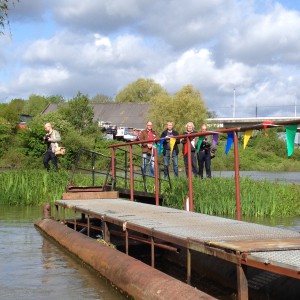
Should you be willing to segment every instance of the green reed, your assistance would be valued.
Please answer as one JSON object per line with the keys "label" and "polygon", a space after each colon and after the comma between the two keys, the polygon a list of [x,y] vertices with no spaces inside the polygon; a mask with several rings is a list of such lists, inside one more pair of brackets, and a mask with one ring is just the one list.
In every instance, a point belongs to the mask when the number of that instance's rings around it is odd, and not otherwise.
{"label": "green reed", "polygon": [[[0,172],[0,204],[13,205],[37,205],[46,202],[53,202],[61,197],[69,182],[70,176],[69,172],[62,170],[58,172],[47,172],[43,170],[19,170],[15,171],[4,171]],[[255,181],[248,178],[241,178],[240,182],[242,215],[247,216],[300,216],[300,203],[299,199],[300,189],[300,185],[295,185],[274,183],[267,181]],[[236,214],[235,191],[234,179],[226,178],[214,178],[201,180],[196,177],[193,181],[194,211],[207,214],[233,216]],[[183,209],[183,202],[188,193],[188,183],[187,178],[172,178],[172,189],[164,182],[162,185],[162,192],[164,196],[164,200],[163,205],[179,209]],[[77,174],[73,182],[76,186],[87,186],[91,185],[91,176],[84,174]],[[154,192],[154,181],[147,180],[147,191]],[[96,185],[103,185],[105,177],[98,176],[96,179]],[[139,190],[143,190],[143,186],[142,182],[135,182],[135,188]],[[125,185],[122,179],[117,180],[117,186]]]}
{"label": "green reed", "polygon": [[[299,200],[300,186],[294,185],[274,183],[267,181],[257,181],[246,178],[241,178],[240,182],[242,215],[247,216],[300,216],[300,202]],[[205,214],[234,216],[236,214],[235,191],[234,179],[222,178],[203,179],[205,180],[194,179],[193,183],[194,210]],[[164,201],[164,205],[183,209],[183,200],[188,194],[188,181],[184,178],[178,178],[173,184],[173,190],[165,190]]]}

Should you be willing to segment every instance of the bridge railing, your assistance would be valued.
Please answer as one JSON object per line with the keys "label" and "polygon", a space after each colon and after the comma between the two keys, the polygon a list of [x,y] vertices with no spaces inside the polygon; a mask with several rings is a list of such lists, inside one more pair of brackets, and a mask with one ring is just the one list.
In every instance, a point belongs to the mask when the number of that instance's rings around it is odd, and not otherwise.
{"label": "bridge railing", "polygon": [[[190,211],[194,210],[192,171],[191,140],[196,137],[226,133],[233,133],[234,160],[235,186],[236,215],[236,219],[241,220],[241,202],[240,187],[239,164],[238,139],[238,133],[247,131],[248,130],[258,130],[283,126],[300,124],[300,119],[295,120],[278,122],[265,122],[250,126],[213,130],[215,131],[200,132],[176,136],[179,139],[186,139],[187,143],[188,171],[188,189],[189,187],[188,198]],[[136,145],[141,144],[141,141],[136,141],[132,142],[108,146],[112,149],[112,177],[116,176],[115,168],[114,164],[117,148],[128,147],[129,149],[129,171],[130,193],[130,199],[134,201],[134,162],[133,146]],[[159,205],[159,196],[160,192],[158,158],[157,148],[155,148],[153,153],[155,166],[154,169],[155,197],[155,201],[156,205]],[[158,138],[150,140],[143,140],[143,143],[156,143],[160,142],[161,138]]]}

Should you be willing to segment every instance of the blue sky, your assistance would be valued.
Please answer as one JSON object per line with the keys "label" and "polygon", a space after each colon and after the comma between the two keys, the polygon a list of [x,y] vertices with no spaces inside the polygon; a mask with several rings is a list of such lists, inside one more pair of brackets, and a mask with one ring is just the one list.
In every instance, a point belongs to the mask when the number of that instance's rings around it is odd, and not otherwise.
{"label": "blue sky", "polygon": [[139,78],[152,78],[170,93],[175,93],[187,84],[191,84],[201,92],[207,107],[222,117],[233,117],[233,94],[235,89],[235,117],[256,117],[272,116],[289,116],[300,115],[300,93],[298,85],[300,74],[300,1],[246,0],[186,0],[183,4],[182,0],[87,0],[83,1],[75,0],[20,0],[10,12],[10,31],[0,38],[0,102],[7,102],[15,98],[27,99],[32,93],[45,96],[61,95],[67,99],[74,97],[79,91],[92,97],[98,94],[104,94],[113,97],[122,89]]}

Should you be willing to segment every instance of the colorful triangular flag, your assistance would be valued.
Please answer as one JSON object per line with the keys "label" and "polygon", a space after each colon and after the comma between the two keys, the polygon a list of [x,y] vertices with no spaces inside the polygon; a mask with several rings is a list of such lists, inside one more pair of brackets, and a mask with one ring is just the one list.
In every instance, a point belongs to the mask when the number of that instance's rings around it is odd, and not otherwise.
{"label": "colorful triangular flag", "polygon": [[232,145],[234,137],[234,132],[229,132],[227,135],[227,139],[225,151],[225,154],[229,154],[228,153]]}
{"label": "colorful triangular flag", "polygon": [[291,156],[294,150],[294,143],[297,129],[297,125],[288,125],[290,126],[285,126],[286,130],[286,137],[287,151],[288,157]]}
{"label": "colorful triangular flag", "polygon": [[252,134],[253,130],[246,130],[244,136],[244,149],[246,148],[246,144],[247,145],[250,138]]}

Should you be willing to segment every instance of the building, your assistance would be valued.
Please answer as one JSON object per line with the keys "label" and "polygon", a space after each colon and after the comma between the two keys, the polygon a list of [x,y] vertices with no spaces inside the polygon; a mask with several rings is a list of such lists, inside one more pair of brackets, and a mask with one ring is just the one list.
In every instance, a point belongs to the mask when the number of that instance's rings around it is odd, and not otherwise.
{"label": "building", "polygon": [[[94,121],[99,122],[105,120],[118,127],[131,127],[135,129],[143,129],[147,121],[147,114],[149,109],[150,103],[132,103],[134,102],[126,103],[113,103],[105,103],[95,104],[91,105],[94,111]],[[42,113],[42,114],[46,114],[57,110],[57,104],[50,103]]]}

